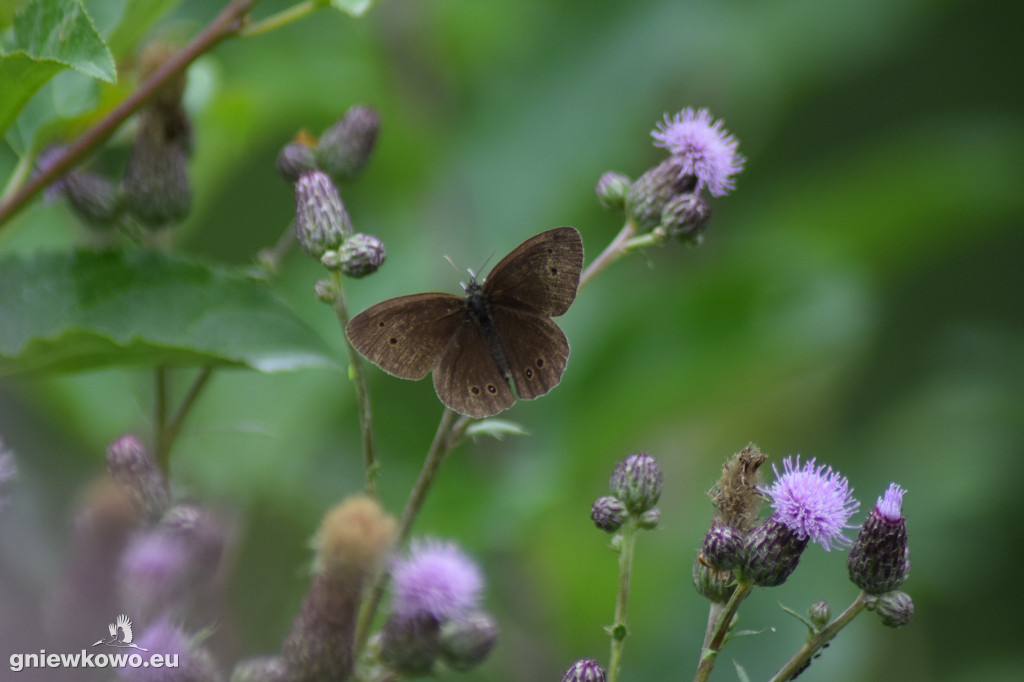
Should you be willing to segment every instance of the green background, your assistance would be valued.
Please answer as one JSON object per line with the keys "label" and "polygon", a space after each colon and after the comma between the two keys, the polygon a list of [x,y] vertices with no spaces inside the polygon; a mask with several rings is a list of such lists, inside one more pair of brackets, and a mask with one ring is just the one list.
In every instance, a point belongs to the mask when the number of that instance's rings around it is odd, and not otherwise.
{"label": "green background", "polygon": [[[277,150],[302,126],[318,134],[355,102],[372,104],[383,118],[377,150],[364,176],[341,190],[356,229],[384,239],[389,260],[375,276],[347,285],[354,311],[404,292],[457,290],[462,268],[491,264],[528,236],[563,223],[581,230],[589,262],[622,224],[596,204],[592,185],[608,169],[637,177],[664,157],[648,134],[666,112],[707,106],[738,139],[748,163],[731,196],[714,199],[704,247],[670,245],[618,261],[585,290],[560,322],[572,345],[571,363],[556,391],[504,413],[531,435],[466,443],[449,456],[414,533],[457,540],[485,568],[488,606],[499,618],[503,638],[490,660],[463,680],[555,680],[578,657],[607,660],[617,560],[587,516],[617,460],[641,449],[657,457],[665,472],[661,528],[639,538],[622,680],[688,679],[696,667],[708,606],[690,587],[690,565],[712,514],[707,491],[726,457],[753,440],[778,463],[789,453],[818,458],[848,476],[865,513],[892,480],[902,485],[914,568],[904,588],[916,601],[912,625],[889,631],[870,613],[855,620],[800,679],[1011,680],[1024,670],[1012,577],[1020,563],[1019,503],[1024,443],[1023,107],[1019,4],[991,2],[663,2],[382,0],[359,20],[329,10],[264,36],[228,41],[193,66],[189,96],[196,136],[194,214],[172,234],[176,248],[227,263],[247,264],[289,225],[293,191],[273,170]],[[227,509],[239,532],[231,578],[232,638],[223,659],[277,650],[306,588],[307,541],[324,510],[362,486],[354,395],[343,371],[324,370],[269,374],[226,369],[214,376],[177,444],[171,469],[178,495]],[[104,446],[124,432],[150,436],[151,374],[110,370],[79,375],[6,379],[0,386],[0,437],[17,453],[21,472],[0,515],[0,620],[9,632],[11,591],[42,595],[61,572],[76,492],[102,472]],[[728,645],[712,679],[735,679],[734,659],[755,679],[769,678],[803,642],[804,627],[781,611],[779,602],[800,612],[823,598],[839,613],[858,593],[846,577],[845,552],[811,547],[786,585],[754,593],[741,611],[740,627],[766,630]],[[397,515],[442,412],[429,382],[404,382],[368,369],[379,448],[381,499]],[[90,237],[64,205],[35,203],[0,234],[0,251],[28,253],[90,242]],[[319,268],[296,251],[274,285],[340,356],[344,353],[335,318],[311,293]],[[182,2],[155,33],[187,40],[222,3]],[[114,138],[101,164],[123,159],[127,137]],[[270,0],[257,6],[257,18],[287,6]],[[17,159],[4,148],[0,162],[5,178]]]}

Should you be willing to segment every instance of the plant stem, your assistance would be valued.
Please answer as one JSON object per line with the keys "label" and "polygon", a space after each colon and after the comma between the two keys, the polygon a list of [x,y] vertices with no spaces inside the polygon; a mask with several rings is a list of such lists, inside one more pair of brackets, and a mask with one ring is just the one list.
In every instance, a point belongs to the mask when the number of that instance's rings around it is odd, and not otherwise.
{"label": "plant stem", "polygon": [[709,622],[710,637],[706,637],[707,644],[702,651],[700,661],[694,678],[694,682],[703,682],[707,680],[714,666],[718,654],[725,644],[734,618],[742,601],[748,596],[754,587],[752,583],[741,579],[725,607],[721,609],[716,622]]}
{"label": "plant stem", "polygon": [[628,634],[627,619],[627,612],[630,580],[635,546],[638,529],[635,521],[631,516],[622,529],[619,562],[619,577],[614,622],[611,629],[611,650],[608,671],[608,682],[617,682],[621,667],[621,661],[625,640]]}
{"label": "plant stem", "polygon": [[[440,422],[418,478],[402,513],[396,533],[397,543],[401,544],[408,538],[413,524],[421,509],[442,462],[447,453],[458,444],[471,420],[446,408]],[[357,659],[366,643],[371,626],[389,578],[387,571],[382,571],[378,575],[360,612],[356,631],[354,652]]]}
{"label": "plant stem", "polygon": [[289,7],[266,18],[248,25],[239,32],[240,37],[249,37],[262,34],[281,27],[305,17],[320,8],[330,4],[322,0],[305,0]]}
{"label": "plant stem", "polygon": [[770,682],[782,682],[793,679],[797,675],[808,665],[812,657],[835,637],[840,630],[844,627],[866,607],[870,599],[868,595],[862,591],[855,601],[839,616],[831,623],[817,634],[807,640],[801,648],[779,672],[772,678]]}
{"label": "plant stem", "polygon": [[238,33],[244,25],[246,15],[258,0],[232,0],[192,41],[155,71],[142,85],[81,136],[73,142],[45,169],[29,180],[0,205],[0,226],[4,225],[40,191],[80,162],[93,150],[109,138],[124,121],[135,112],[167,81],[182,71],[198,57],[211,49],[226,38]]}
{"label": "plant stem", "polygon": [[361,357],[348,340],[346,329],[350,319],[344,293],[343,280],[340,271],[331,271],[332,282],[335,289],[333,308],[341,326],[349,358],[349,364],[352,380],[355,386],[360,422],[365,478],[365,490],[367,494],[376,495],[376,475],[379,466],[375,458],[371,408],[366,380]]}
{"label": "plant stem", "polygon": [[157,414],[155,458],[160,468],[166,475],[169,470],[170,453],[174,443],[188,414],[213,373],[213,368],[205,365],[199,373],[173,416],[168,421],[166,417],[167,403],[166,369],[162,367],[157,370],[156,385]]}
{"label": "plant stem", "polygon": [[638,228],[635,222],[628,218],[618,234],[608,246],[585,270],[581,276],[578,288],[582,288],[609,265],[627,253],[626,244],[636,235]]}

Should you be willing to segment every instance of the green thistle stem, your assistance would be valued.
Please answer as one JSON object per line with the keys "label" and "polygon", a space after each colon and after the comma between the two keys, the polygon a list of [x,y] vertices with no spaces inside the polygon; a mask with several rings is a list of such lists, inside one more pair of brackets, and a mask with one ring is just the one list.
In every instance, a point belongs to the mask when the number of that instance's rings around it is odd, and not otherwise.
{"label": "green thistle stem", "polygon": [[342,332],[349,358],[351,378],[355,387],[358,407],[364,463],[365,481],[364,487],[367,494],[376,495],[376,475],[379,466],[375,458],[371,408],[366,380],[361,357],[349,341],[345,331],[350,319],[344,292],[342,275],[339,271],[331,270],[331,280],[335,293],[332,306],[341,326]]}
{"label": "green thistle stem", "polygon": [[712,611],[718,611],[718,619],[709,619],[709,632],[705,639],[707,643],[703,649],[698,667],[693,682],[705,682],[713,669],[718,654],[725,644],[734,619],[740,605],[750,593],[754,586],[751,582],[740,579],[731,597],[724,607],[716,609],[713,604]]}
{"label": "green thistle stem", "polygon": [[[420,473],[403,510],[396,532],[397,543],[402,544],[407,540],[414,522],[423,505],[446,455],[460,442],[472,420],[446,408],[444,412]],[[382,571],[377,577],[361,609],[357,623],[354,652],[357,659],[365,646],[369,636],[370,629],[389,579],[388,571]]]}
{"label": "green thistle stem", "polygon": [[816,653],[833,639],[843,627],[844,627],[866,607],[871,597],[862,591],[855,601],[839,616],[831,623],[817,634],[810,636],[801,648],[777,674],[771,678],[771,682],[783,682],[787,680],[791,680],[802,671]]}
{"label": "green thistle stem", "polygon": [[316,10],[329,5],[329,0],[305,0],[289,7],[257,22],[252,22],[239,32],[239,36],[248,37],[259,35],[279,28],[304,18]]}
{"label": "green thistle stem", "polygon": [[619,561],[619,577],[614,622],[610,630],[611,638],[611,649],[608,672],[608,682],[617,682],[621,668],[621,662],[625,640],[628,634],[627,615],[629,588],[635,546],[638,529],[635,518],[631,515],[622,528]]}

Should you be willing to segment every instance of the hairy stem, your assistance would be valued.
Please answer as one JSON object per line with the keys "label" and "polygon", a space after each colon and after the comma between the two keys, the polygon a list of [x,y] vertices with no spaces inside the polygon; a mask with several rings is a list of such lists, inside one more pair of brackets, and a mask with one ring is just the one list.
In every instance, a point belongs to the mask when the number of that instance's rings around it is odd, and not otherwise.
{"label": "hairy stem", "polygon": [[638,228],[635,222],[631,219],[627,218],[626,222],[619,233],[608,246],[582,273],[579,284],[580,290],[584,286],[609,265],[628,252],[626,245],[636,235]]}
{"label": "hairy stem", "polygon": [[862,591],[855,601],[839,616],[831,623],[817,634],[809,638],[801,648],[779,672],[772,678],[770,682],[782,682],[793,679],[808,665],[812,657],[835,637],[840,630],[844,627],[866,607],[871,597]]}
{"label": "hairy stem", "polygon": [[725,607],[720,610],[717,620],[710,629],[710,637],[705,640],[709,642],[703,649],[698,667],[694,678],[694,682],[703,682],[707,680],[714,666],[718,654],[725,644],[735,616],[742,601],[750,594],[754,585],[748,581],[740,580]]}
{"label": "hairy stem", "polygon": [[345,331],[350,319],[345,297],[341,272],[332,271],[331,276],[335,291],[333,307],[342,329],[342,333],[348,353],[351,376],[356,392],[361,433],[365,478],[365,491],[372,496],[376,494],[376,475],[379,466],[375,458],[371,407],[367,385],[361,357],[349,341]]}
{"label": "hairy stem", "polygon": [[[444,412],[420,473],[403,510],[396,533],[397,541],[400,545],[408,538],[413,524],[424,503],[446,454],[458,444],[472,420],[446,408]],[[387,571],[382,571],[377,577],[361,610],[356,630],[355,653],[357,657],[365,646],[371,627],[389,578]]]}
{"label": "hairy stem", "polygon": [[622,529],[619,562],[619,571],[618,588],[615,611],[615,618],[611,630],[611,650],[608,671],[608,682],[617,682],[621,668],[621,661],[625,640],[628,634],[627,619],[628,596],[636,538],[638,529],[634,520],[631,516]]}
{"label": "hairy stem", "polygon": [[257,0],[232,0],[192,41],[155,71],[140,87],[66,148],[49,166],[24,184],[0,205],[0,228],[4,225],[38,193],[83,160],[87,155],[110,137],[125,120],[139,109],[162,85],[185,69],[198,57],[211,49],[223,40],[238,33],[244,25],[246,16]]}

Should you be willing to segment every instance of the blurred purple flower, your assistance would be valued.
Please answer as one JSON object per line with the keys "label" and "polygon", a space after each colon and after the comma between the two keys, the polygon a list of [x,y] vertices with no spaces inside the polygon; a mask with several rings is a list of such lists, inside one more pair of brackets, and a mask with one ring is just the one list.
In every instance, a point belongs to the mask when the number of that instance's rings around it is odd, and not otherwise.
{"label": "blurred purple flower", "polygon": [[773,517],[789,528],[800,538],[808,538],[821,545],[827,552],[834,545],[848,545],[852,542],[842,534],[842,529],[854,527],[847,525],[847,521],[859,507],[859,502],[854,499],[847,480],[844,476],[823,465],[816,467],[814,457],[801,468],[799,455],[794,463],[790,456],[783,460],[784,471],[781,475],[773,464],[776,480],[772,486],[763,490],[772,498],[775,509]]}
{"label": "blurred purple flower", "polygon": [[400,618],[412,618],[428,613],[439,622],[476,610],[483,584],[482,575],[475,563],[470,559],[453,543],[429,539],[411,544],[409,558],[395,560],[392,569],[393,592],[392,613]]}
{"label": "blurred purple flower", "polygon": [[[161,654],[168,667],[147,666],[143,667],[125,667],[120,669],[119,674],[122,678],[136,682],[183,682],[190,679],[189,661],[190,637],[181,629],[165,618],[149,626],[135,640],[137,645],[148,652],[147,656],[151,657],[155,654]],[[169,666],[176,663],[176,667]]]}
{"label": "blurred purple flower", "polygon": [[682,168],[681,175],[691,175],[697,178],[696,192],[707,186],[712,196],[723,196],[735,187],[732,177],[743,170],[746,159],[738,153],[738,140],[726,131],[721,120],[713,121],[708,110],[704,109],[695,112],[692,108],[686,108],[671,118],[666,113],[664,122],[658,124],[652,134],[656,146],[664,147],[679,160]]}
{"label": "blurred purple flower", "polygon": [[190,571],[190,554],[184,542],[179,538],[163,530],[154,530],[134,537],[122,556],[119,569],[119,582],[121,593],[127,607],[140,618],[148,619],[176,604],[186,590]]}

